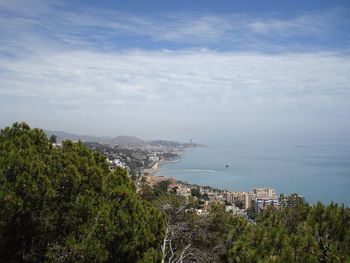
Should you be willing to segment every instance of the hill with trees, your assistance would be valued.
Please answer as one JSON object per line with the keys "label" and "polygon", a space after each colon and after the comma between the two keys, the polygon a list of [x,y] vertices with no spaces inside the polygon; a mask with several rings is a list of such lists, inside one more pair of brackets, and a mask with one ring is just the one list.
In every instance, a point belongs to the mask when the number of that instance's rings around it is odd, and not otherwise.
{"label": "hill with trees", "polygon": [[143,200],[136,194],[134,185],[128,178],[125,170],[119,169],[111,172],[104,157],[84,147],[82,143],[63,142],[62,147],[53,147],[42,130],[38,129],[31,129],[26,123],[15,123],[12,127],[3,129],[0,134],[0,262],[146,262],[157,262],[160,258],[160,244],[165,232],[163,216],[160,211],[147,202]]}

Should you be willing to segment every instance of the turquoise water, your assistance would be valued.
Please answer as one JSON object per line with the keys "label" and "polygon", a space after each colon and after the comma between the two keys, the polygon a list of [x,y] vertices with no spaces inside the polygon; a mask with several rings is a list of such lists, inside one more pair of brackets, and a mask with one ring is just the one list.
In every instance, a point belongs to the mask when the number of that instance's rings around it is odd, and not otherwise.
{"label": "turquoise water", "polygon": [[[188,149],[177,163],[167,163],[161,166],[160,170],[157,174],[201,185],[208,185],[229,190],[246,191],[258,187],[274,187],[278,193],[283,193],[287,194],[296,192],[302,195],[311,203],[319,202],[328,203],[332,201],[350,206],[350,146],[298,146],[264,147],[222,147],[208,146],[208,147]],[[228,169],[224,166],[228,164]]]}

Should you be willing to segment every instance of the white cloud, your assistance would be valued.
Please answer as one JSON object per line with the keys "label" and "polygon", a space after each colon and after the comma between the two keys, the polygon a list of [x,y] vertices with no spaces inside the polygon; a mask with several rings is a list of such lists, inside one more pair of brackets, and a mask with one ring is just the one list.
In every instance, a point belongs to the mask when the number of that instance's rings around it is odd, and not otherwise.
{"label": "white cloud", "polygon": [[296,53],[271,55],[255,53],[217,52],[208,50],[166,51],[145,51],[139,50],[107,54],[98,52],[82,51],[59,52],[15,60],[2,61],[0,67],[2,82],[0,89],[1,106],[0,111],[9,113],[8,118],[32,120],[53,118],[50,125],[67,122],[70,128],[82,129],[81,122],[97,123],[101,127],[100,134],[110,134],[107,130],[121,122],[126,130],[135,130],[149,137],[153,134],[161,136],[162,132],[175,133],[179,131],[174,128],[181,124],[189,129],[194,126],[201,129],[208,129],[212,122],[229,123],[233,125],[249,119],[262,122],[273,119],[306,119],[311,120],[320,118],[337,119],[350,118],[350,108],[348,102],[350,98],[350,57],[332,53]]}
{"label": "white cloud", "polygon": [[[308,37],[319,39],[329,39],[342,27],[349,26],[349,10],[332,9],[316,13],[301,13],[288,17],[282,17],[272,13],[255,16],[244,13],[221,14],[209,13],[177,13],[155,14],[148,16],[103,9],[80,9],[79,13],[66,9],[64,4],[58,1],[41,1],[33,0],[27,1],[17,0],[13,2],[7,1],[0,4],[1,10],[0,14],[1,24],[0,33],[11,38],[25,40],[23,35],[27,34],[36,37],[53,40],[61,44],[83,48],[100,48],[112,49],[121,44],[125,46],[125,36],[137,37],[150,41],[156,46],[163,42],[179,44],[187,47],[208,47],[214,49],[221,49],[273,51],[277,49],[285,51],[295,48],[301,38]],[[134,47],[140,47],[131,40],[130,45]],[[58,12],[55,7],[63,6]],[[12,43],[6,43],[4,49]],[[8,12],[16,18],[9,17]],[[111,39],[115,45],[111,44]]]}
{"label": "white cloud", "polygon": [[[35,9],[33,13],[41,12],[40,19],[22,10],[16,19],[0,13],[1,24],[0,33],[0,112],[7,112],[0,115],[0,125],[22,119],[35,122],[40,126],[42,121],[54,129],[72,128],[79,132],[90,133],[83,130],[89,121],[95,124],[96,133],[109,134],[109,128],[124,127],[126,133],[131,130],[157,137],[163,134],[174,134],[205,130],[228,123],[229,131],[248,120],[252,122],[273,124],[277,120],[288,119],[290,128],[300,119],[308,121],[315,119],[348,119],[350,115],[349,101],[350,97],[350,57],[342,52],[297,52],[285,45],[285,52],[261,53],[256,51],[264,48],[252,49],[256,44],[269,50],[277,44],[259,38],[271,34],[285,37],[307,35],[321,36],[332,28],[330,20],[305,14],[286,19],[279,19],[275,17],[255,18],[245,14],[236,14],[221,16],[213,14],[167,14],[154,17],[140,16],[103,10],[85,10],[80,14],[63,12],[59,13],[52,12],[52,6],[45,4],[43,8]],[[147,38],[156,42],[193,43],[191,48],[175,51],[161,49],[157,51],[137,50],[119,50],[114,46],[106,51],[102,47],[122,41],[126,34]],[[233,45],[246,47],[245,51],[235,52],[194,48],[198,46],[208,47],[210,43],[233,43]],[[241,128],[247,132],[248,127],[262,128],[263,124]],[[15,6],[6,6],[7,10],[14,12]]]}
{"label": "white cloud", "polygon": [[[263,105],[268,108],[273,107],[270,103],[276,104],[287,101],[294,102],[290,105],[278,105],[282,108],[289,107],[297,109],[301,106],[308,107],[307,103],[318,103],[327,100],[330,104],[349,99],[350,91],[349,83],[350,57],[331,53],[305,53],[277,54],[273,55],[248,53],[218,52],[207,50],[193,50],[173,52],[167,51],[144,51],[140,50],[108,54],[89,51],[76,51],[52,53],[23,59],[3,61],[0,65],[2,72],[2,85],[0,91],[1,95],[15,99],[19,97],[27,98],[30,104],[30,98],[40,98],[49,100],[52,105],[79,102],[88,107],[90,103],[121,104],[142,104],[150,102],[163,107],[163,101],[171,101],[194,109],[199,108],[208,112],[214,104],[218,103],[226,111],[243,110],[245,105]],[[201,102],[208,103],[203,106]]]}
{"label": "white cloud", "polygon": [[56,0],[2,0],[0,3],[0,9],[3,11],[11,12],[11,13],[24,15],[27,16],[34,16],[39,15],[46,14],[52,11],[53,6],[58,4],[60,2]]}
{"label": "white cloud", "polygon": [[[137,16],[130,14],[111,12],[106,14],[103,10],[89,15],[80,15],[75,18],[71,17],[73,24],[75,23],[85,26],[97,26],[112,30],[112,33],[118,34],[122,32],[140,36],[147,37],[155,41],[166,41],[178,43],[186,43],[203,46],[215,43],[220,46],[233,48],[252,47],[256,48],[260,45],[271,45],[273,49],[277,46],[278,42],[274,44],[270,39],[275,36],[293,41],[293,39],[306,36],[320,38],[324,39],[330,37],[334,32],[338,30],[339,25],[345,25],[349,24],[349,10],[332,9],[321,13],[300,13],[288,18],[277,17],[273,14],[266,14],[263,16],[254,16],[242,13],[222,15],[210,13],[181,13],[160,15],[151,17],[145,16]],[[287,47],[292,45],[284,43]]]}

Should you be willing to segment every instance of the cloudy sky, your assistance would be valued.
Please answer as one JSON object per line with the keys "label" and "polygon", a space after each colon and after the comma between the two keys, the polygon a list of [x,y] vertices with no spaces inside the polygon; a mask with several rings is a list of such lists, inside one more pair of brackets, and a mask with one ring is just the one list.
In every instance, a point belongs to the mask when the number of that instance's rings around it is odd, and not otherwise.
{"label": "cloudy sky", "polygon": [[159,138],[185,140],[192,138],[203,142],[215,140],[246,141],[333,139],[350,140],[350,1],[284,1],[278,0],[224,1],[195,0],[173,1],[90,1],[0,0],[0,128],[9,125],[15,121],[27,121],[31,126],[84,134],[113,136],[122,134],[138,136],[142,138]]}

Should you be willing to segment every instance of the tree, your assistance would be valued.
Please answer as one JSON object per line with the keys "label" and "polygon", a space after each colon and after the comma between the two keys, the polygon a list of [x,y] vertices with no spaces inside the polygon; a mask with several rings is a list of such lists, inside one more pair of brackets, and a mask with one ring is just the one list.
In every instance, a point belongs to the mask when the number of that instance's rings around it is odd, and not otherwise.
{"label": "tree", "polygon": [[41,129],[31,129],[27,124],[17,123],[0,131],[0,262],[41,262],[46,261],[67,262],[155,262],[159,260],[161,255],[160,246],[165,230],[163,217],[160,211],[155,208],[148,202],[140,199],[136,194],[134,185],[129,179],[125,170],[120,168],[110,172],[105,157],[84,147],[82,143],[74,143],[66,140],[60,148],[54,148]]}
{"label": "tree", "polygon": [[281,209],[268,209],[259,215],[254,224],[247,224],[239,234],[233,234],[229,243],[231,248],[228,253],[228,261],[231,262],[337,262],[350,262],[350,209],[332,203],[326,207],[320,203],[311,206],[305,202],[306,201],[295,193],[290,196],[281,196],[284,202]]}
{"label": "tree", "polygon": [[163,180],[165,181],[162,181],[158,183],[153,187],[153,191],[156,196],[160,196],[166,194],[168,190],[168,187],[170,183],[168,180]]}
{"label": "tree", "polygon": [[140,196],[145,200],[150,201],[150,202],[155,200],[156,199],[156,195],[155,195],[151,186],[146,183],[143,183],[141,186],[139,193]]}
{"label": "tree", "polygon": [[241,223],[247,221],[241,217],[236,217],[226,212],[224,206],[218,205],[212,207],[209,215],[197,215],[194,210],[194,203],[181,196],[171,195],[164,195],[155,200],[155,205],[163,211],[165,217],[166,227],[166,232],[162,246],[163,262],[225,262],[227,251],[226,246],[227,240],[231,237],[229,229],[238,228],[245,224]]}
{"label": "tree", "polygon": [[57,136],[53,134],[52,136],[51,134],[49,141],[52,143],[57,143]]}
{"label": "tree", "polygon": [[198,188],[192,188],[191,191],[191,195],[194,197],[201,198],[201,194]]}
{"label": "tree", "polygon": [[163,195],[155,201],[155,205],[163,212],[165,220],[165,227],[166,225],[165,233],[161,247],[162,253],[162,257],[161,262],[164,263],[165,261],[171,263],[181,263],[186,262],[192,256],[192,252],[191,247],[190,238],[192,231],[186,219],[187,215],[186,210],[188,207],[186,199],[184,197],[173,195]]}

